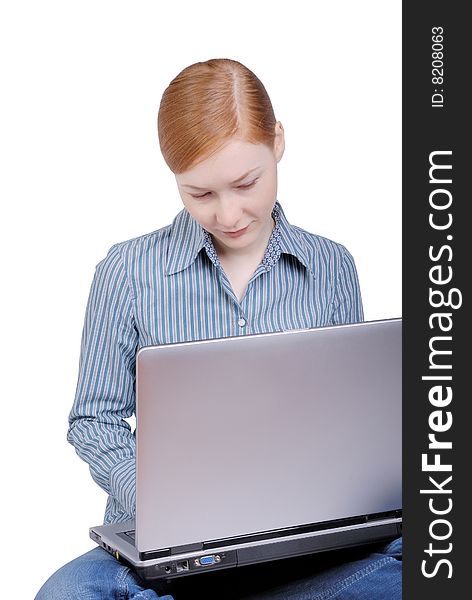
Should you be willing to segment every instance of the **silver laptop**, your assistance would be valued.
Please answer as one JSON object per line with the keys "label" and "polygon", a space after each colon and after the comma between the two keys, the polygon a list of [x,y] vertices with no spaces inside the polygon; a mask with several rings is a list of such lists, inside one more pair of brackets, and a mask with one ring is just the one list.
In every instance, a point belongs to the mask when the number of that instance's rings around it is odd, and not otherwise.
{"label": "silver laptop", "polygon": [[401,394],[401,318],[362,323],[144,347],[137,352],[137,480],[136,521],[90,528],[90,536],[94,541],[149,580],[176,577],[387,540],[400,535],[402,517]]}

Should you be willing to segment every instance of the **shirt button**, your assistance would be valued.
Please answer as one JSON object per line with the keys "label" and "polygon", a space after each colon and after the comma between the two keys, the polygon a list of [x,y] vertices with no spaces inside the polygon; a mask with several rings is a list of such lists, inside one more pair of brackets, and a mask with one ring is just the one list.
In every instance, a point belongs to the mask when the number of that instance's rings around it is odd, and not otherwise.
{"label": "shirt button", "polygon": [[244,327],[245,326],[247,322],[245,321],[247,320],[242,317],[238,319],[238,324],[240,327]]}

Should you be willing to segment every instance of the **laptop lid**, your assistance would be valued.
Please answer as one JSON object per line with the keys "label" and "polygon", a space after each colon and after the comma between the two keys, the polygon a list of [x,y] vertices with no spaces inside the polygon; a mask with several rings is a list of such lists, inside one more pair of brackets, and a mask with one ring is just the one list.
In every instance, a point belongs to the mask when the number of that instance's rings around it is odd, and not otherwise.
{"label": "laptop lid", "polygon": [[139,553],[164,548],[198,549],[204,541],[224,539],[309,524],[391,511],[401,508],[401,318],[347,325],[181,343],[141,348],[137,356],[137,475],[136,546]]}

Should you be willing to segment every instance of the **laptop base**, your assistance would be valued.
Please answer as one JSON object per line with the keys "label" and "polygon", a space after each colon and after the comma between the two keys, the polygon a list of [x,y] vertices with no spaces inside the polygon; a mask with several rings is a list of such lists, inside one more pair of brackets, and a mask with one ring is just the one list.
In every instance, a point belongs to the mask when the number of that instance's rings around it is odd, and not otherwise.
{"label": "laptop base", "polygon": [[133,524],[132,522],[90,528],[90,536],[94,541],[120,561],[135,570],[142,579],[150,581],[157,580],[168,580],[194,574],[232,568],[304,555],[389,541],[401,535],[401,516],[390,519],[384,519],[376,523],[369,522],[362,524],[267,540],[256,543],[240,544],[233,546],[226,545],[207,551],[190,552],[141,561],[138,552],[131,542],[126,542],[120,534],[128,532]]}

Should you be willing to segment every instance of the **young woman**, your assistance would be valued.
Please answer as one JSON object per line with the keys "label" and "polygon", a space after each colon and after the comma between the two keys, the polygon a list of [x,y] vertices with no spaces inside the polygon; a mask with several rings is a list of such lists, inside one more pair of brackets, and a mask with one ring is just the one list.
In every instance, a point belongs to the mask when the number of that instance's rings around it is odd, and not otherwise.
{"label": "young woman", "polygon": [[[135,354],[143,346],[354,322],[363,320],[361,296],[353,258],[343,246],[289,224],[277,196],[277,165],[284,153],[284,129],[276,119],[269,97],[261,81],[241,63],[227,59],[214,59],[188,66],[172,81],[162,96],[158,119],[159,140],[164,159],[174,175],[184,208],[169,226],[113,246],[96,268],[86,311],[76,396],[70,415],[68,438],[81,458],[88,462],[93,479],[109,494],[104,522],[125,521],[135,516],[135,439],[125,419],[135,413]],[[99,547],[63,567],[45,583],[36,600],[128,598],[256,598],[331,599],[352,598],[399,599],[401,595],[401,539],[386,546],[310,556],[290,561],[290,568],[279,569],[273,564],[197,576],[160,584],[153,589]]]}

